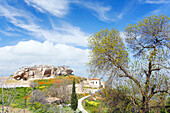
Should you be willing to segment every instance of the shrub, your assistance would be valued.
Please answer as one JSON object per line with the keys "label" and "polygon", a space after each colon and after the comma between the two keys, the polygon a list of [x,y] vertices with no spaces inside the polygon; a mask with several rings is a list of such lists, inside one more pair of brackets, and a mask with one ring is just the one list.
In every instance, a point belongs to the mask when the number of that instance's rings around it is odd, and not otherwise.
{"label": "shrub", "polygon": [[85,104],[86,106],[99,107],[100,105],[100,103],[92,101],[90,101],[86,100],[85,102],[87,103]]}

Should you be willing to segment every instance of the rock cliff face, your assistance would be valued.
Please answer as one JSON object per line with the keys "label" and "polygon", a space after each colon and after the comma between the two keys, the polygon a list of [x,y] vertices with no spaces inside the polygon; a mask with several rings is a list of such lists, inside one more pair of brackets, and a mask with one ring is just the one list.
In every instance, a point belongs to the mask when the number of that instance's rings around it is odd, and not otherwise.
{"label": "rock cliff face", "polygon": [[32,78],[40,78],[49,77],[53,77],[63,75],[68,75],[72,74],[73,70],[66,66],[59,66],[55,67],[57,66],[47,65],[36,65],[33,67],[25,67],[20,69],[16,72],[14,73],[12,77],[9,78],[12,80],[28,80]]}

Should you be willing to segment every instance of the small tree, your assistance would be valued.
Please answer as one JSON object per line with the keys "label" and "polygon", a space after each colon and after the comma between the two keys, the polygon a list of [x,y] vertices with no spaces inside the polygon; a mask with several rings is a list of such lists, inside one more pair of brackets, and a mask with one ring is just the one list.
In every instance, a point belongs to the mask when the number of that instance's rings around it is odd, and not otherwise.
{"label": "small tree", "polygon": [[10,88],[5,85],[3,85],[1,86],[0,84],[0,105],[1,103],[0,108],[1,109],[0,113],[8,113],[10,111],[11,105],[14,101],[18,93],[16,90],[16,87]]}
{"label": "small tree", "polygon": [[77,95],[75,89],[75,78],[73,81],[73,85],[71,99],[71,108],[75,111],[77,108],[78,104]]}

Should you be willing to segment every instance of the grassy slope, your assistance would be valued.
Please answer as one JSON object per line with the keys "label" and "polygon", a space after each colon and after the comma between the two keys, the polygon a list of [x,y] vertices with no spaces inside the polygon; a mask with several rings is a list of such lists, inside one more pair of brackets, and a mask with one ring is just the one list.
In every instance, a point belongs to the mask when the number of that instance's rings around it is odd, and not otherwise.
{"label": "grassy slope", "polygon": [[[15,91],[15,94],[17,94],[15,97],[14,102],[10,105],[13,107],[18,108],[25,109],[25,104],[24,99],[29,96],[31,92],[27,89],[31,89],[29,88],[24,88],[20,87],[22,88],[16,88],[14,91],[14,89],[9,92],[8,91],[8,96],[6,96],[5,101],[6,104],[8,100],[9,99],[11,94]],[[51,79],[39,80],[31,81],[37,83],[38,83],[39,86],[46,86],[50,87],[51,86],[55,83],[58,83],[62,85],[61,83],[63,82],[67,82],[68,83],[69,81],[69,84],[72,84],[73,79],[75,78],[75,79],[77,83],[81,82],[84,78],[73,76],[56,76],[58,77]],[[71,111],[70,108],[71,107],[64,107],[64,110],[67,111]],[[80,98],[84,95],[78,95],[78,98]],[[17,81],[7,81],[10,82],[14,83]],[[0,94],[2,94],[2,90],[0,90]],[[2,104],[2,100],[0,100],[0,104]],[[5,89],[3,90],[7,92],[7,90],[6,91]],[[27,102],[27,106],[29,106],[28,104]]]}

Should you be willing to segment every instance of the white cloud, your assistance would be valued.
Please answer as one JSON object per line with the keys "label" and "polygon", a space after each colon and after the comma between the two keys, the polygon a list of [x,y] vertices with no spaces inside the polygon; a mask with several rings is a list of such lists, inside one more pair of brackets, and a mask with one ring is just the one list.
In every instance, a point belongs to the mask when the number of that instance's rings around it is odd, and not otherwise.
{"label": "white cloud", "polygon": [[69,5],[69,0],[25,0],[25,1],[27,4],[32,6],[41,12],[45,13],[44,12],[46,11],[58,17],[61,17],[65,15],[66,14],[67,14],[69,8],[68,3]]}
{"label": "white cloud", "polygon": [[129,11],[132,7],[130,6],[134,3],[132,2],[131,1],[128,5],[127,3],[126,6],[119,12],[114,11],[113,7],[111,5],[107,5],[102,2],[85,1],[84,1],[83,0],[75,3],[79,4],[80,6],[84,6],[84,7],[89,9],[92,10],[94,15],[100,20],[106,22],[114,22],[118,20],[122,19],[122,18],[128,10]]}
{"label": "white cloud", "polygon": [[120,20],[123,16],[124,14],[124,13],[123,12],[121,13],[117,16]]}
{"label": "white cloud", "polygon": [[158,15],[163,14],[168,15],[169,14],[169,10],[170,10],[169,4],[164,4],[166,5],[162,5],[156,9],[145,14],[143,17],[144,18],[148,16],[154,15]]}
{"label": "white cloud", "polygon": [[78,4],[92,10],[96,12],[95,15],[96,16],[102,21],[114,21],[112,17],[111,19],[108,15],[108,13],[111,9],[111,6],[105,6],[100,3],[96,2],[91,2],[80,0],[79,1],[75,0],[49,0],[51,1],[43,0],[25,0],[25,1],[27,4],[32,6],[38,10],[43,13],[47,11],[48,12],[58,17],[62,17],[66,15],[68,13],[69,9],[69,4],[71,3]]}
{"label": "white cloud", "polygon": [[62,27],[58,28],[54,26],[52,22],[51,23],[53,27],[53,29],[44,29],[39,25],[37,25],[35,21],[38,19],[33,16],[33,15],[25,11],[17,9],[13,7],[6,4],[7,5],[3,5],[5,6],[0,5],[0,15],[5,17],[8,21],[16,26],[26,30],[29,31],[29,34],[44,40],[46,40],[58,43],[67,44],[77,46],[87,46],[87,39],[90,35],[89,34],[84,32],[78,27],[73,26],[67,23],[63,23]]}
{"label": "white cloud", "polygon": [[23,67],[24,66],[30,66],[43,64],[59,66],[60,65],[65,65],[70,66],[75,70],[74,72],[78,77],[78,75],[85,76],[85,64],[87,61],[89,49],[83,49],[77,48],[63,44],[53,44],[52,42],[46,41],[42,43],[37,41],[31,40],[29,41],[22,41],[17,44],[13,46],[9,46],[1,47],[0,50],[0,55],[1,53],[0,60],[0,75],[7,75],[11,74],[19,68]]}
{"label": "white cloud", "polygon": [[114,21],[114,19],[113,18],[109,18],[107,14],[111,9],[111,6],[103,6],[102,4],[89,2],[80,2],[81,5],[85,6],[85,7],[95,11],[97,14],[94,15],[96,16],[102,21]]}
{"label": "white cloud", "polygon": [[15,36],[21,36],[19,34],[15,33],[8,32],[0,30],[0,33],[2,33],[7,36],[12,36],[10,37]]}
{"label": "white cloud", "polygon": [[67,23],[63,23],[62,27],[58,28],[56,27],[51,30],[48,30],[38,29],[31,33],[36,37],[42,37],[46,40],[54,42],[63,44],[67,44],[77,46],[82,46],[86,47],[88,42],[87,43],[87,39],[90,35],[88,33],[82,32],[80,28],[78,27],[73,26]]}
{"label": "white cloud", "polygon": [[112,22],[118,20],[116,19],[121,19],[124,14],[125,13],[122,13],[118,14],[112,11],[112,14],[111,11],[112,7],[107,5],[107,6],[104,5],[100,2],[96,2],[80,0],[51,0],[49,1],[45,0],[25,0],[25,2],[29,5],[30,5],[38,10],[43,13],[48,12],[52,14],[57,17],[62,17],[66,15],[69,11],[70,7],[68,6],[72,3],[77,4],[81,6],[85,6],[84,7],[94,11],[95,12],[94,14],[99,20],[107,22]]}
{"label": "white cloud", "polygon": [[25,1],[27,4],[32,6],[38,10],[43,13],[46,11],[58,17],[62,17],[68,13],[69,9],[69,4],[72,3],[78,4],[92,10],[96,12],[95,16],[96,16],[102,21],[113,21],[113,19],[110,19],[107,15],[107,13],[111,10],[111,6],[105,6],[99,3],[97,3],[79,0],[80,1],[72,0],[49,0],[51,1],[43,0],[25,0]]}
{"label": "white cloud", "polygon": [[[2,16],[6,18],[7,20],[8,21],[18,27],[22,27],[21,28],[30,30],[34,31],[34,30],[39,28],[40,26],[35,25],[34,22],[36,18],[30,13],[23,10],[18,9],[8,5],[6,3],[2,4],[4,5],[0,4],[0,10],[1,8],[0,12],[0,16]],[[30,28],[32,29],[29,29]]]}
{"label": "white cloud", "polygon": [[146,0],[145,3],[154,4],[165,4],[170,3],[170,1],[168,0]]}

